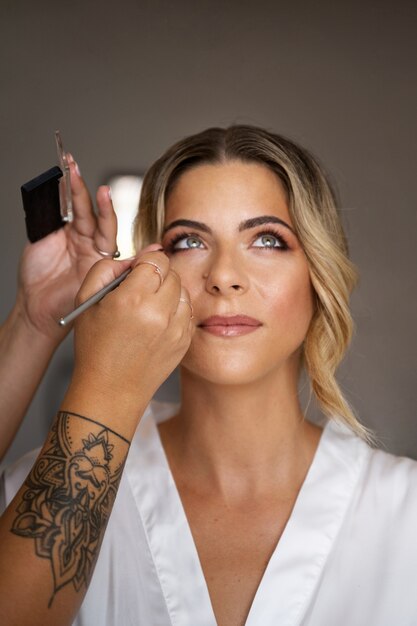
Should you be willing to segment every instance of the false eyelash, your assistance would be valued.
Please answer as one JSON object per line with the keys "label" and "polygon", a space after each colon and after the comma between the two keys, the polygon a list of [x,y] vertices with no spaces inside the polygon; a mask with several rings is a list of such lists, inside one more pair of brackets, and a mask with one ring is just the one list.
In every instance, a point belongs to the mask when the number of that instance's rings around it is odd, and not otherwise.
{"label": "false eyelash", "polygon": [[265,249],[285,251],[289,249],[288,241],[283,237],[281,233],[271,228],[271,229],[263,230],[256,233],[253,238],[252,243],[257,239],[265,235],[269,235],[277,239],[281,245],[281,247],[265,247]]}
{"label": "false eyelash", "polygon": [[[269,235],[276,238],[280,243],[282,247],[273,247],[269,248],[265,247],[264,249],[285,251],[289,249],[289,246],[286,239],[277,231],[271,228],[271,229],[262,230],[256,233],[252,238],[252,242],[262,236]],[[168,243],[165,247],[165,251],[172,254],[178,251],[175,250],[175,246],[178,242],[187,237],[195,237],[201,240],[201,236],[197,233],[182,231],[184,232],[178,232]]]}
{"label": "false eyelash", "polygon": [[190,237],[195,237],[201,240],[201,236],[196,233],[188,232],[182,231],[184,232],[179,232],[175,235],[173,237],[167,244],[165,247],[165,252],[172,253],[179,251],[174,249],[175,245],[180,241],[185,238]]}

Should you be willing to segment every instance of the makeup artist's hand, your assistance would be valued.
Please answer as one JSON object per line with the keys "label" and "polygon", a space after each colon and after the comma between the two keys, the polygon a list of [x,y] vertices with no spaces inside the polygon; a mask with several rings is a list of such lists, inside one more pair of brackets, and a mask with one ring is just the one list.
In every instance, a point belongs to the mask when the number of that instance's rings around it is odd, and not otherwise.
{"label": "makeup artist's hand", "polygon": [[73,222],[37,242],[26,245],[21,260],[19,274],[19,287],[17,305],[24,319],[31,328],[57,343],[64,337],[66,331],[58,326],[57,320],[73,309],[75,296],[86,274],[93,264],[101,258],[94,245],[106,252],[116,251],[117,220],[113,209],[108,187],[99,187],[97,194],[98,217],[95,215],[90,195],[79,173],[77,165],[70,155],[71,185],[73,202],[74,218]]}
{"label": "makeup artist's hand", "polygon": [[[189,292],[181,285],[179,275],[170,268],[169,258],[155,244],[143,250],[134,261],[120,261],[102,260],[90,270],[77,297],[77,305],[84,301],[118,276],[131,264],[133,270],[122,283],[99,302],[80,315],[75,322],[75,364],[73,378],[63,408],[86,415],[123,416],[137,422],[140,416],[140,408],[144,409],[155,392],[182,359],[189,347],[194,328]],[[153,263],[159,267],[163,278],[162,283]]]}
{"label": "makeup artist's hand", "polygon": [[106,186],[99,188],[97,195],[98,217],[94,214],[90,196],[77,170],[75,163],[71,160],[71,181],[74,211],[74,221],[58,231],[33,244],[27,244],[21,259],[17,300],[7,319],[0,327],[0,405],[2,409],[0,417],[0,460],[13,440],[55,350],[68,331],[58,325],[57,320],[73,309],[76,294],[86,274],[93,264],[102,257],[94,248],[94,243],[100,250],[112,252],[116,249],[116,219]]}

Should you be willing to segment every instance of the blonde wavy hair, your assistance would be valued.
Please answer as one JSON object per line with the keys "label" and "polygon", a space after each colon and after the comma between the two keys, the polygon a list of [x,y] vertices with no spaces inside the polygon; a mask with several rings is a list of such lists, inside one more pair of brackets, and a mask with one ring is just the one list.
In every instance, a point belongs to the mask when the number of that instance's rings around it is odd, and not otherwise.
{"label": "blonde wavy hair", "polygon": [[201,164],[216,164],[231,161],[253,162],[265,165],[278,176],[287,192],[290,215],[299,240],[307,257],[315,299],[314,314],[303,346],[302,359],[314,393],[323,412],[328,418],[341,420],[366,441],[372,439],[370,432],[358,421],[336,381],[335,372],[344,356],[352,337],[353,323],[349,307],[349,298],[357,280],[357,272],[348,255],[348,246],[336,205],[335,196],[323,170],[313,156],[306,150],[284,137],[253,126],[236,125],[228,128],[211,128],[180,141],[167,150],[151,167],[144,178],[138,214],[134,226],[134,242],[137,250],[149,244],[160,240],[164,224],[166,200],[176,181],[186,171]]}

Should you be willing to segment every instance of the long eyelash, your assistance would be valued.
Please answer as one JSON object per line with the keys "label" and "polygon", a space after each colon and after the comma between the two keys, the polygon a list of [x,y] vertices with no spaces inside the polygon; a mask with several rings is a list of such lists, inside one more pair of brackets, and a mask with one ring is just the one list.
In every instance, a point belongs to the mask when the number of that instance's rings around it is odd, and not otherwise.
{"label": "long eyelash", "polygon": [[[253,242],[260,237],[267,235],[273,236],[279,240],[281,244],[280,248],[271,247],[270,250],[277,250],[284,251],[289,249],[289,246],[284,236],[279,232],[271,228],[257,232],[253,238]],[[193,237],[200,238],[200,234],[187,231],[180,231],[174,235],[172,239],[167,243],[165,247],[165,251],[172,254],[179,250],[175,250],[175,246],[178,242],[187,237]]]}
{"label": "long eyelash", "polygon": [[[275,250],[279,250],[284,251],[290,249],[287,240],[283,237],[281,233],[271,228],[257,232],[253,239],[253,242],[260,237],[267,235],[272,236],[279,240],[281,246],[280,248],[272,247],[268,249]],[[267,247],[264,248],[267,249]]]}
{"label": "long eyelash", "polygon": [[175,245],[181,240],[187,237],[193,237],[200,238],[200,236],[196,233],[189,232],[183,231],[184,232],[179,232],[173,236],[173,238],[166,244],[165,248],[165,252],[171,253],[175,253],[179,250],[175,250]]}

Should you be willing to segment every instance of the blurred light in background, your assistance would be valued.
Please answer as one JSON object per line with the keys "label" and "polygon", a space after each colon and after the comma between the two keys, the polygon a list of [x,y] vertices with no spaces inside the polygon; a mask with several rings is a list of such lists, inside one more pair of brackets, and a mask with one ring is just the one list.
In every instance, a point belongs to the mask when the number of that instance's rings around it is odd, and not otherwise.
{"label": "blurred light in background", "polygon": [[137,213],[143,178],[135,175],[115,175],[106,182],[111,188],[113,205],[117,216],[118,224],[117,246],[120,252],[120,258],[125,258],[133,256],[135,252],[132,239],[132,233],[133,223]]}

